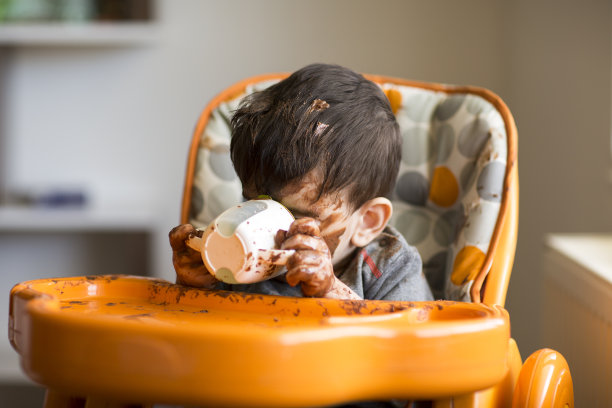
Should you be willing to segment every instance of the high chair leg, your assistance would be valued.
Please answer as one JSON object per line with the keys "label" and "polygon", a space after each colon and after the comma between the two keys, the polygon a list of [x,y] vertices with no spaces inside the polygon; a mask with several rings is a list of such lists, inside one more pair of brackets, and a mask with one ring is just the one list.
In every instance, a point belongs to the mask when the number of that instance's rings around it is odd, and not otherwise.
{"label": "high chair leg", "polygon": [[154,407],[150,404],[127,404],[114,402],[88,397],[85,403],[84,408],[151,408]]}
{"label": "high chair leg", "polygon": [[153,405],[149,404],[129,404],[113,402],[90,397],[88,398],[77,397],[68,395],[49,389],[46,390],[44,404],[44,408],[153,408]]}
{"label": "high chair leg", "polygon": [[85,405],[85,399],[64,394],[55,391],[47,388],[45,395],[44,404],[44,408],[83,408]]}
{"label": "high chair leg", "polygon": [[476,393],[470,393],[470,394],[452,397],[446,399],[436,400],[433,404],[433,408],[471,408],[478,407],[477,402],[477,397]]}

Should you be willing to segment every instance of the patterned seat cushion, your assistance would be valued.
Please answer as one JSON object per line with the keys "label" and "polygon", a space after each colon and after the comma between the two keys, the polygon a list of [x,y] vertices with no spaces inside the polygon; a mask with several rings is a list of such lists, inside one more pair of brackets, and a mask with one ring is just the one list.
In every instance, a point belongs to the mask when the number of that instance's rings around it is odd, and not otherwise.
{"label": "patterned seat cushion", "polygon": [[[506,169],[507,146],[505,126],[500,113],[485,99],[471,93],[449,93],[383,82],[381,86],[388,97],[399,124],[403,138],[402,159],[396,187],[391,196],[394,206],[394,213],[391,222],[421,254],[425,273],[436,298],[469,301],[471,284],[483,265],[499,212]],[[199,227],[206,225],[225,209],[242,201],[241,184],[235,173],[229,156],[230,132],[229,122],[242,97],[238,97],[222,103],[214,109],[200,139],[191,197],[190,222]],[[244,95],[264,88],[276,82],[268,80],[248,86]]]}
{"label": "patterned seat cushion", "polygon": [[423,259],[424,270],[436,297],[457,300],[469,300],[469,289],[485,258],[499,212],[506,168],[507,145],[504,121],[498,111],[487,100],[472,94],[449,94],[413,87],[383,84],[383,89],[390,100],[400,126],[403,138],[402,164],[393,196],[394,212],[392,222],[411,244],[417,247]]}

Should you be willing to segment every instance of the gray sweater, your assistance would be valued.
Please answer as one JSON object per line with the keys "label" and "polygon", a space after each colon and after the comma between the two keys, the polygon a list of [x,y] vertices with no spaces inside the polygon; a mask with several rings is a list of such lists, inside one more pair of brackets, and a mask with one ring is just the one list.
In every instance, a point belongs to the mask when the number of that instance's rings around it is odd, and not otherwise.
{"label": "gray sweater", "polygon": [[[369,299],[413,301],[433,300],[432,294],[422,270],[422,262],[419,254],[416,249],[408,244],[400,233],[392,227],[388,226],[378,237],[365,247],[356,249],[353,259],[343,271],[336,271],[337,277],[363,299]],[[219,284],[218,289],[275,295],[302,297],[300,286],[293,287],[286,283],[283,274],[273,279],[249,285],[239,285]]]}

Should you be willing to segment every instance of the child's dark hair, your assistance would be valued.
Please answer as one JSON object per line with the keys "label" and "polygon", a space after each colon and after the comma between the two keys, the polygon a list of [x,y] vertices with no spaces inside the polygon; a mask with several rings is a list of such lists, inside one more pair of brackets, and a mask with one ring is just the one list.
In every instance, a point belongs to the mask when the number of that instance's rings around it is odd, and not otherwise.
{"label": "child's dark hair", "polygon": [[232,119],[231,157],[236,171],[245,189],[250,189],[273,197],[292,181],[300,180],[313,169],[320,169],[322,176],[319,197],[346,189],[350,206],[355,209],[374,197],[388,195],[395,183],[401,157],[401,139],[398,126],[388,100],[379,87],[359,74],[337,65],[313,64],[300,69],[284,80],[244,99]]}

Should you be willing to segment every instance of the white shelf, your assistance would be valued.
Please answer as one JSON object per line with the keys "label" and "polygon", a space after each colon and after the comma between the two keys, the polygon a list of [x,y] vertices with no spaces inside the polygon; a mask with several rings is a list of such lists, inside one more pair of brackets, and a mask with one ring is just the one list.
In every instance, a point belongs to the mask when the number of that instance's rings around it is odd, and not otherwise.
{"label": "white shelf", "polygon": [[158,26],[153,23],[131,23],[14,23],[0,24],[0,45],[9,46],[95,46],[118,46],[143,45],[154,42],[158,36]]}
{"label": "white shelf", "polygon": [[107,231],[136,231],[153,232],[156,221],[156,215],[146,210],[95,209],[86,208],[68,209],[13,207],[0,207],[0,232],[51,231],[80,232]]}

